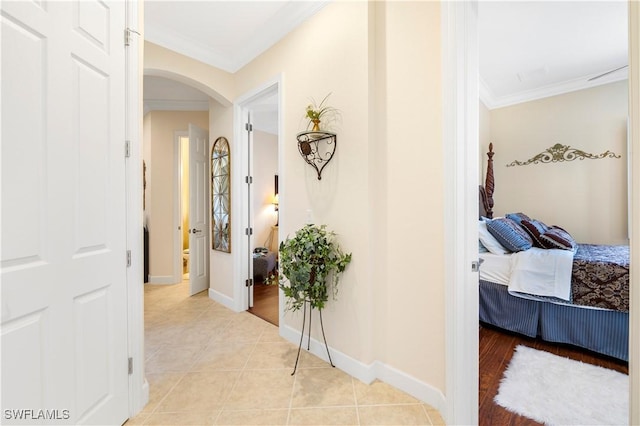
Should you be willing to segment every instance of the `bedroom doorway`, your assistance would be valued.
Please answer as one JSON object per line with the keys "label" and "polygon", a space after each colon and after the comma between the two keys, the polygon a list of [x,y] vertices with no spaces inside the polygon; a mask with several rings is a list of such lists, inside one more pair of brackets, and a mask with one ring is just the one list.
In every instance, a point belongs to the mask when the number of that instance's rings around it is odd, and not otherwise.
{"label": "bedroom doorway", "polygon": [[[479,371],[481,387],[481,394],[483,390],[482,387],[495,386],[494,393],[497,391],[498,382],[506,365],[500,366],[488,358],[490,349],[493,355],[498,354],[496,357],[501,359],[501,362],[507,364],[512,353],[513,344],[518,344],[522,339],[515,335],[500,335],[490,328],[480,330],[480,338]],[[547,344],[541,342],[531,341],[529,344],[539,346],[541,349],[561,354],[562,356],[573,357],[579,357],[585,362],[604,366],[611,369],[619,369],[619,364],[614,361],[607,359],[603,360],[599,357],[585,354],[581,351],[572,352],[572,350],[557,345]],[[629,367],[633,366],[637,366],[638,358],[638,342],[635,343],[635,351],[636,356],[634,358],[634,339],[637,340],[637,333],[633,334],[634,326],[637,331],[638,324],[637,320],[638,316],[633,314],[630,308],[630,350]],[[482,400],[480,402],[480,419],[497,418],[491,412],[483,411]],[[634,220],[637,228],[638,225],[637,213],[635,218],[631,216],[631,200],[627,208],[630,223]],[[631,401],[634,401],[633,396],[636,396],[635,401],[638,401],[638,389],[633,387],[633,380],[629,380],[632,384],[631,389]],[[480,154],[481,158],[480,160],[482,164],[486,164],[487,159],[485,153],[486,147],[481,144],[482,148]],[[499,373],[495,375],[496,377],[486,374],[485,368],[491,370],[500,369]],[[636,86],[634,94],[632,85],[628,92],[632,98],[635,96],[637,102],[638,95]],[[637,127],[637,112],[634,117],[635,123],[630,118],[629,127],[631,127],[634,123]],[[496,346],[506,345],[505,349],[496,350]],[[634,306],[632,299],[631,303],[634,307],[635,312],[638,308],[637,302]],[[479,19],[482,19],[482,5],[480,9]],[[500,187],[500,180],[497,178],[496,187]],[[629,56],[633,56],[638,53],[631,51]],[[629,31],[633,31],[633,25],[634,19],[631,20],[632,26]],[[620,22],[620,26],[626,26],[626,22]],[[636,159],[634,165],[637,169],[638,164]],[[631,286],[637,288],[637,282],[635,287],[632,280]],[[631,137],[629,136],[628,143],[631,144]],[[511,342],[505,342],[505,336]],[[633,162],[629,160],[629,168]],[[636,15],[635,24],[638,24]],[[628,371],[634,371],[630,367]],[[487,401],[493,398],[487,397]],[[629,134],[633,133],[630,128]],[[639,407],[636,407],[636,414]],[[623,156],[627,152],[623,151]],[[488,385],[489,381],[493,384]],[[626,367],[621,370],[625,371]],[[634,58],[630,58],[632,62]],[[622,121],[625,121],[623,116]],[[639,300],[636,297],[635,301]],[[635,29],[637,33],[637,26]],[[635,59],[637,64],[637,57]],[[636,232],[636,239],[638,234]],[[501,342],[497,343],[499,339]],[[504,211],[498,213],[503,213]]]}
{"label": "bedroom doorway", "polygon": [[244,309],[257,316],[277,326],[280,322],[281,308],[281,299],[277,278],[280,213],[280,204],[283,194],[280,176],[280,101],[279,82],[275,82],[247,96],[247,100],[239,103],[242,131],[240,163],[247,171],[245,180],[241,196],[244,207],[243,229],[248,229],[239,254],[241,258],[241,271],[244,277],[242,282],[250,283],[241,291],[244,295]]}

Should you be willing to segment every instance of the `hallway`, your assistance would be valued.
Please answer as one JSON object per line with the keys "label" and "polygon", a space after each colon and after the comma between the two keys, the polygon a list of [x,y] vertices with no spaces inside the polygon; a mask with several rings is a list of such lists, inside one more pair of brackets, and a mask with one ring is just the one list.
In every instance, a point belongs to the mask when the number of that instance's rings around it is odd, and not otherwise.
{"label": "hallway", "polygon": [[150,400],[142,413],[128,421],[126,425],[180,425],[261,424],[280,425],[309,424],[371,425],[375,424],[398,425],[439,425],[444,423],[437,410],[381,382],[366,385],[303,350],[297,374],[290,376],[295,359],[297,347],[279,336],[278,328],[246,312],[235,313],[209,299],[205,291],[188,298],[188,282],[176,285],[145,285],[145,316],[146,376],[150,384]]}

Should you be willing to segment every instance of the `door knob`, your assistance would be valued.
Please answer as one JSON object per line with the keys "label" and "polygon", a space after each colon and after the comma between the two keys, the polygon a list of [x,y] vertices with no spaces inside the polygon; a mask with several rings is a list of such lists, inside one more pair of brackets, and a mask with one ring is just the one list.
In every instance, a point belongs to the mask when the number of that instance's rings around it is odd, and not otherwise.
{"label": "door knob", "polygon": [[195,234],[196,233],[203,232],[201,231],[202,230],[196,229],[195,228],[190,231]]}

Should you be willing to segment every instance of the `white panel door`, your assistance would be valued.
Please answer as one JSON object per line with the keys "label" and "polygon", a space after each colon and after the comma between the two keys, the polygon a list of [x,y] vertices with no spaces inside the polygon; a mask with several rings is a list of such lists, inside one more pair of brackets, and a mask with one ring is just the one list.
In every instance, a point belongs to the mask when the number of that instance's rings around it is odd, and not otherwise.
{"label": "white panel door", "polygon": [[2,282],[2,424],[122,424],[128,416],[126,252],[125,239],[125,164],[124,151],[125,119],[124,50],[125,2],[80,1],[22,1],[1,3],[2,73],[1,83],[2,103],[2,224],[1,278]]}
{"label": "white panel door", "polygon": [[189,191],[190,195],[189,226],[189,268],[190,294],[193,295],[209,288],[209,203],[208,190],[210,185],[209,168],[209,151],[208,132],[190,124],[189,129]]}

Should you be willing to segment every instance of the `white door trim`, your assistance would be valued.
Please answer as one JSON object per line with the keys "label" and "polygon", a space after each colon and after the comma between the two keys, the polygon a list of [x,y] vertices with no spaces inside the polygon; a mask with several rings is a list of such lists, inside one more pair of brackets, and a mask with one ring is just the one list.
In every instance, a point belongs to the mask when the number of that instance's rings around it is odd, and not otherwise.
{"label": "white door trim", "polygon": [[630,424],[640,424],[640,275],[637,268],[640,261],[638,254],[640,250],[640,192],[637,188],[640,188],[640,3],[630,0],[629,5],[629,70],[629,113],[630,139],[632,158],[631,164],[632,188],[632,203],[629,213],[632,218],[631,243],[631,258],[637,263],[632,263],[630,274],[630,299],[629,338],[630,355],[629,360],[630,393],[629,397],[630,415]]}
{"label": "white door trim", "polygon": [[144,373],[144,362],[143,269],[144,256],[143,237],[143,191],[142,164],[143,160],[142,149],[142,83],[143,57],[142,52],[143,46],[141,32],[143,17],[143,2],[136,0],[126,0],[126,26],[132,30],[129,46],[125,49],[126,109],[125,127],[126,137],[130,144],[130,156],[126,162],[127,222],[127,246],[131,253],[131,265],[127,270],[128,349],[133,369],[129,377],[129,417],[133,417],[142,410],[149,400],[149,386]]}
{"label": "white door trim", "polygon": [[[245,124],[250,104],[260,98],[266,93],[277,89],[278,97],[278,110],[282,112],[282,76],[281,74],[239,97],[234,103],[234,148],[236,155],[232,155],[232,187],[240,189],[232,199],[232,223],[240,224],[232,230],[236,249],[233,253],[234,306],[236,311],[245,310],[249,303],[247,291],[245,285],[246,274],[249,267],[247,256],[249,249],[248,242],[244,231],[247,225],[247,190],[244,178],[250,172],[247,168],[247,157],[249,148]],[[278,116],[278,161],[279,189],[281,194],[286,194],[284,186],[283,147],[283,121],[281,112]],[[282,225],[286,219],[282,214],[286,209],[282,207],[287,202],[280,196],[279,201],[279,224]],[[282,321],[284,303],[280,293],[279,316]]]}
{"label": "white door trim", "polygon": [[443,107],[444,127],[443,132],[445,199],[445,246],[446,354],[446,390],[447,406],[445,416],[446,424],[478,424],[478,293],[470,290],[477,288],[478,273],[471,271],[471,262],[478,259],[477,243],[478,181],[478,113],[477,2],[441,2],[443,69]]}

